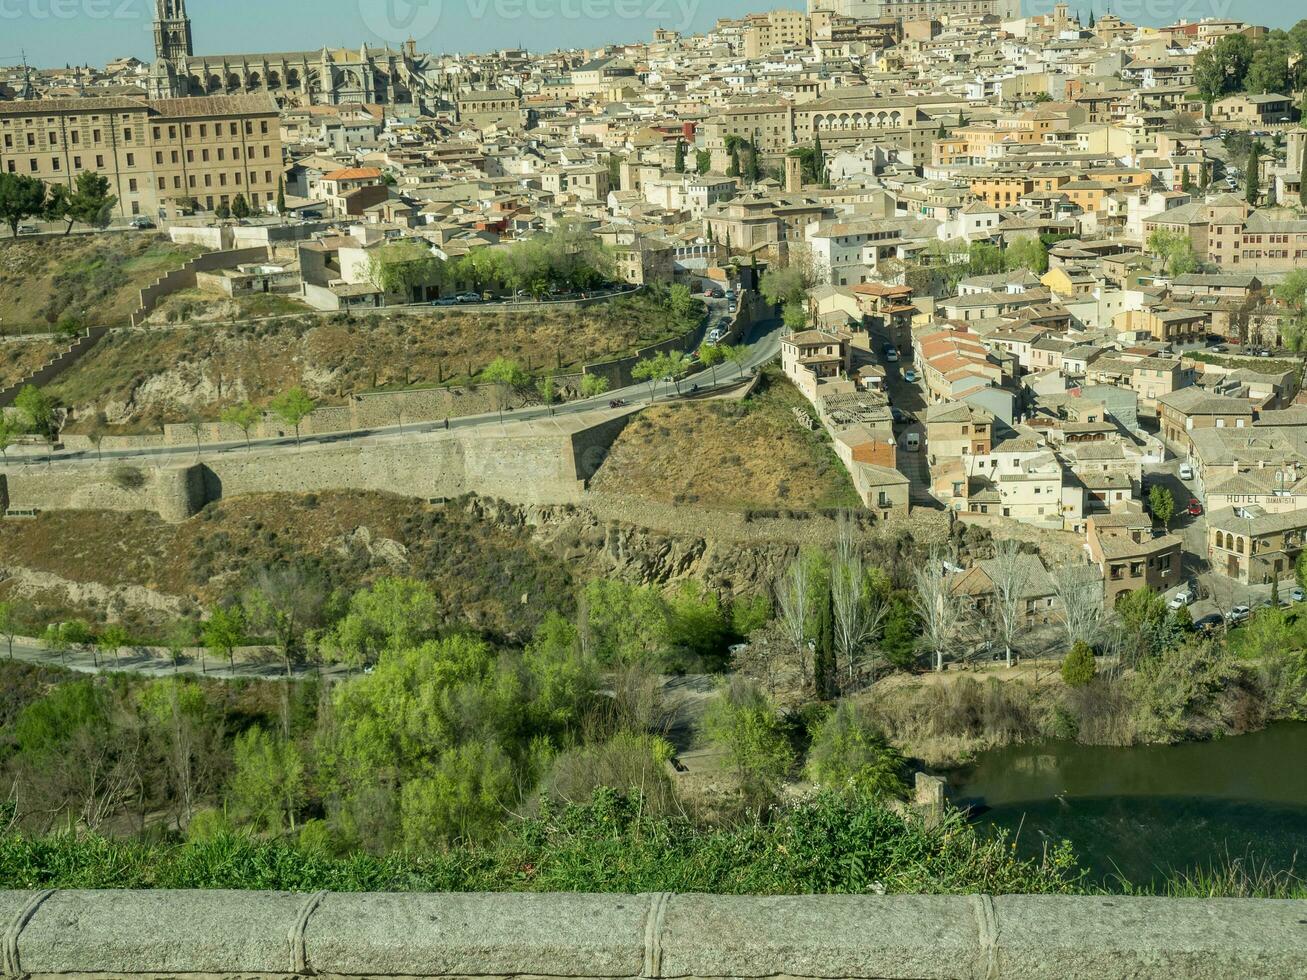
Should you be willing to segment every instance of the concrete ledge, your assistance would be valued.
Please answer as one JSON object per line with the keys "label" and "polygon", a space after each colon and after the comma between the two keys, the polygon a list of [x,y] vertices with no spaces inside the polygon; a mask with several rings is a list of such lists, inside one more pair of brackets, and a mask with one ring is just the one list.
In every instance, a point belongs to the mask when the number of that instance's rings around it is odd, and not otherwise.
{"label": "concrete ledge", "polygon": [[0,972],[7,978],[194,978],[387,977],[430,978],[530,976],[541,978],[880,978],[884,980],[1127,980],[1155,977],[1213,980],[1242,976],[1273,980],[1307,977],[1307,902],[1270,900],[1178,900],[1110,897],[868,896],[743,897],[686,895],[404,894],[323,894],[195,892],[0,892]]}

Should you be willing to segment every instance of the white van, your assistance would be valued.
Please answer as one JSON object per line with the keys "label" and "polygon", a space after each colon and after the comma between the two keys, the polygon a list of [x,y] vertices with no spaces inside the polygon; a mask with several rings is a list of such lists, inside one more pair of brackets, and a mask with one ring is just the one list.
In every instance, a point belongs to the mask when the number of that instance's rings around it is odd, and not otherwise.
{"label": "white van", "polygon": [[1182,480],[1188,481],[1194,479],[1194,471],[1191,463],[1185,461],[1179,468],[1179,475]]}
{"label": "white van", "polygon": [[904,444],[907,451],[914,453],[919,452],[920,448],[920,434],[916,432],[908,432],[904,438]]}

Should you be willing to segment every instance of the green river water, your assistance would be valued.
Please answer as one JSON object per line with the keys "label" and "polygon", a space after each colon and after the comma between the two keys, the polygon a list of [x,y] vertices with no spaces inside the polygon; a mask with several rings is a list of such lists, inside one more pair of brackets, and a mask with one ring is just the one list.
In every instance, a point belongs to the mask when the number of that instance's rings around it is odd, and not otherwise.
{"label": "green river water", "polygon": [[1307,878],[1307,724],[1283,723],[1256,734],[1173,746],[1110,748],[1058,742],[1014,747],[982,754],[974,765],[947,773],[949,798],[957,805],[972,807],[976,822],[983,827],[1004,829],[1014,834],[1020,854],[1037,857],[1051,841],[1070,839],[1083,866],[1101,883],[1120,876],[1136,884],[1155,882],[1174,872],[1188,872],[1240,860],[1261,869],[1292,872]]}

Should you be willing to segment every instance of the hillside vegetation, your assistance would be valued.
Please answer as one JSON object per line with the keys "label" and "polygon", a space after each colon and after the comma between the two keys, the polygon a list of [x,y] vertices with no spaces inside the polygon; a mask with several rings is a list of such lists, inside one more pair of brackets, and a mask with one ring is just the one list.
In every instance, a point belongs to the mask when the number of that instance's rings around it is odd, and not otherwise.
{"label": "hillside vegetation", "polygon": [[757,392],[742,402],[710,401],[654,407],[640,414],[621,434],[591,485],[595,491],[633,496],[661,502],[737,509],[760,508],[833,508],[861,506],[846,470],[838,460],[824,432],[807,430],[798,421],[792,409],[811,410],[800,394],[775,371],[770,371]]}
{"label": "hillside vegetation", "polygon": [[693,324],[650,296],[637,295],[587,307],[514,312],[449,309],[385,317],[304,317],[225,326],[163,327],[117,332],[107,337],[49,388],[52,395],[84,416],[102,410],[110,425],[137,430],[183,420],[191,410],[215,419],[221,407],[248,399],[260,405],[296,384],[322,403],[339,403],[352,393],[378,389],[468,382],[498,357],[509,358],[531,373],[575,370],[583,363],[620,355],[683,333]]}
{"label": "hillside vegetation", "polygon": [[91,325],[124,326],[139,303],[139,290],[203,252],[199,247],[175,245],[162,236],[112,233],[0,242],[0,321],[7,332],[45,332],[67,316]]}

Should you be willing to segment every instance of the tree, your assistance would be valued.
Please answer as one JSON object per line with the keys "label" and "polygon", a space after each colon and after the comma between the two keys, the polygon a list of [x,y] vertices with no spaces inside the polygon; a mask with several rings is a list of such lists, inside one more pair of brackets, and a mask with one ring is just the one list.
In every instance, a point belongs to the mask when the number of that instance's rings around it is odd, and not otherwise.
{"label": "tree", "polygon": [[1152,484],[1149,493],[1149,508],[1155,518],[1160,521],[1168,531],[1175,512],[1175,502],[1172,490],[1160,484]]}
{"label": "tree", "polygon": [[287,424],[294,428],[297,448],[300,444],[300,431],[302,423],[316,408],[316,404],[301,387],[296,386],[278,396],[271,402],[270,407],[274,413]]}
{"label": "tree", "polygon": [[12,660],[14,639],[20,627],[16,613],[16,608],[11,601],[0,602],[0,635],[6,639],[8,647],[8,659]]}
{"label": "tree", "polygon": [[792,264],[780,269],[768,269],[762,276],[759,284],[760,292],[770,305],[777,306],[800,305],[806,301],[807,290],[816,282],[811,282],[799,265]]}
{"label": "tree", "polygon": [[724,349],[727,361],[737,368],[740,373],[744,372],[751,354],[748,347],[741,345],[729,345],[723,344],[722,347]]}
{"label": "tree", "polygon": [[1048,272],[1049,264],[1048,249],[1037,236],[1023,236],[1010,244],[1007,249],[1005,258],[1008,269],[1012,270],[1025,269],[1037,275],[1042,275]]}
{"label": "tree", "polygon": [[1259,140],[1254,142],[1249,153],[1249,157],[1246,167],[1246,198],[1250,205],[1256,206],[1260,198],[1260,161],[1262,148]]}
{"label": "tree", "polygon": [[0,412],[0,455],[7,465],[7,451],[19,438],[23,433],[23,429],[10,418]]}
{"label": "tree", "polygon": [[781,631],[793,649],[800,668],[800,682],[806,685],[809,676],[808,661],[809,624],[812,618],[812,604],[810,566],[801,556],[794,560],[778,578],[774,587]]}
{"label": "tree", "polygon": [[830,580],[828,579],[822,582],[823,587],[816,603],[817,615],[816,637],[814,655],[813,686],[817,698],[821,700],[831,700],[835,698],[838,685],[835,645],[834,614]]}
{"label": "tree", "polygon": [[1061,667],[1061,674],[1064,681],[1069,687],[1084,687],[1091,683],[1097,674],[1097,666],[1093,651],[1085,642],[1076,642],[1063,660]]}
{"label": "tree", "polygon": [[727,353],[720,344],[703,344],[699,350],[699,359],[702,366],[710,370],[713,384],[716,385],[716,367],[727,359]]}
{"label": "tree", "polygon": [[296,564],[261,568],[254,574],[251,584],[244,592],[242,603],[247,624],[271,638],[282,657],[287,677],[291,676],[292,660],[299,655],[305,632],[317,623],[322,610],[324,598],[321,583],[315,574]]}
{"label": "tree", "polygon": [[1084,564],[1068,564],[1055,569],[1052,576],[1055,594],[1059,604],[1062,623],[1067,635],[1068,647],[1079,642],[1091,644],[1097,639],[1104,613],[1103,580],[1095,567]]}
{"label": "tree", "polygon": [[374,664],[385,651],[413,648],[436,636],[439,612],[435,595],[425,583],[408,578],[384,578],[368,588],[356,592],[350,599],[347,612],[332,630],[326,646],[333,658],[350,666],[361,667]]}
{"label": "tree", "polygon": [[215,210],[215,214],[219,219],[224,220],[231,218],[232,215],[230,206],[226,203],[220,203]]}
{"label": "tree", "polygon": [[101,633],[98,641],[101,647],[111,652],[114,658],[115,664],[119,661],[119,650],[129,642],[129,637],[125,627],[120,623],[111,623]]}
{"label": "tree", "polygon": [[238,429],[242,432],[247,444],[247,452],[251,451],[251,432],[262,418],[262,412],[247,400],[222,411],[220,418],[223,423]]}
{"label": "tree", "polygon": [[609,380],[599,375],[587,374],[582,377],[580,384],[580,391],[581,397],[586,399],[599,397],[605,394],[609,389]]}
{"label": "tree", "polygon": [[1157,652],[1159,644],[1159,631],[1167,619],[1166,599],[1161,595],[1148,587],[1124,593],[1118,598],[1114,611],[1116,617],[1120,624],[1133,661],[1137,663]]}
{"label": "tree", "polygon": [[536,381],[536,390],[541,400],[550,410],[551,416],[558,396],[558,390],[556,382],[552,373],[547,373]]}
{"label": "tree", "polygon": [[1018,542],[1007,538],[995,545],[994,558],[988,567],[994,593],[992,614],[1000,641],[1004,645],[1006,664],[1010,669],[1013,662],[1013,647],[1027,626],[1026,605],[1026,592],[1030,577],[1030,562],[1039,560],[1022,555]]}
{"label": "tree", "polygon": [[660,379],[665,376],[665,359],[663,355],[656,355],[639,361],[631,368],[631,375],[634,380],[648,383],[650,390],[650,401],[655,398],[655,386]]}
{"label": "tree", "polygon": [[711,152],[707,150],[701,150],[696,152],[696,170],[699,175],[705,175],[710,171],[712,159]]}
{"label": "tree", "polygon": [[736,676],[723,686],[705,714],[704,725],[709,737],[723,745],[739,780],[746,800],[759,810],[773,799],[794,763],[794,754],[771,700],[751,682]]}
{"label": "tree", "polygon": [[286,211],[285,182],[283,177],[279,177],[276,198],[276,210],[279,215],[284,215]]}
{"label": "tree", "polygon": [[945,661],[957,638],[958,632],[963,622],[962,600],[953,590],[951,581],[944,567],[943,553],[932,552],[931,556],[914,574],[916,589],[913,599],[921,624],[923,642],[933,655],[936,672],[943,671]]}
{"label": "tree", "polygon": [[1191,273],[1197,270],[1199,264],[1193,249],[1192,241],[1187,234],[1166,229],[1157,229],[1149,237],[1147,245],[1149,251],[1161,261],[1167,274],[1174,277]]}
{"label": "tree", "polygon": [[80,223],[96,228],[107,227],[118,199],[109,193],[110,180],[94,171],[83,171],[76,178],[71,192],[56,194],[52,189],[49,215],[67,221],[65,235],[69,234],[75,224]]}
{"label": "tree", "polygon": [[783,307],[782,321],[786,331],[792,333],[804,330],[809,326],[809,320],[807,311],[801,303],[788,303]]}
{"label": "tree", "polygon": [[429,773],[403,783],[400,801],[400,820],[404,846],[418,852],[434,852],[456,841],[478,840],[494,834],[500,827],[505,809],[514,799],[517,791],[516,778],[511,759],[500,745],[491,742],[458,745],[441,753]]}
{"label": "tree", "polygon": [[529,383],[530,378],[526,371],[522,369],[518,363],[508,358],[498,357],[484,369],[481,375],[482,381],[496,386],[496,400],[501,422],[510,398],[513,393],[522,389]]}
{"label": "tree", "polygon": [[22,388],[15,399],[15,406],[26,420],[28,430],[52,440],[56,434],[55,411],[55,403],[47,394],[35,386],[30,384]]}
{"label": "tree", "polygon": [[831,591],[835,649],[844,666],[847,690],[851,690],[858,682],[866,643],[878,633],[887,610],[882,591],[868,589],[868,578],[856,539],[853,523],[848,513],[842,513],[838,521],[836,542],[831,567]]}
{"label": "tree", "polygon": [[695,303],[689,287],[683,284],[673,284],[668,291],[668,305],[671,310],[678,318],[685,319],[691,317],[695,310]]}
{"label": "tree", "polygon": [[233,760],[234,770],[228,793],[228,803],[237,818],[258,832],[281,833],[284,829],[295,830],[296,818],[306,800],[304,763],[298,748],[287,740],[278,738],[255,726],[237,737],[234,743]]}
{"label": "tree", "polygon": [[1307,141],[1304,141],[1304,148],[1299,169],[1299,203],[1303,208],[1307,208]]}
{"label": "tree", "polygon": [[234,650],[244,642],[246,626],[244,609],[238,604],[216,606],[211,609],[209,618],[202,624],[201,635],[204,646],[218,658],[228,660],[230,673],[235,674],[234,659]]}
{"label": "tree", "polygon": [[689,374],[693,364],[683,351],[671,351],[661,356],[664,372],[663,377],[671,379],[675,384],[678,396],[680,392],[680,382]]}
{"label": "tree", "polygon": [[810,779],[823,787],[868,797],[906,798],[907,784],[904,775],[907,767],[904,757],[890,742],[883,732],[852,701],[843,701],[815,728],[806,768]]}
{"label": "tree", "polygon": [[45,210],[46,194],[46,186],[40,179],[24,175],[0,172],[0,219],[9,226],[12,236],[17,237],[19,225],[27,218],[43,215]]}
{"label": "tree", "polygon": [[232,216],[238,219],[244,219],[249,217],[251,213],[251,209],[249,204],[243,193],[238,193],[235,198],[232,204]]}
{"label": "tree", "polygon": [[686,171],[686,150],[684,140],[678,139],[675,146],[674,163],[674,171],[679,174],[684,174]]}

